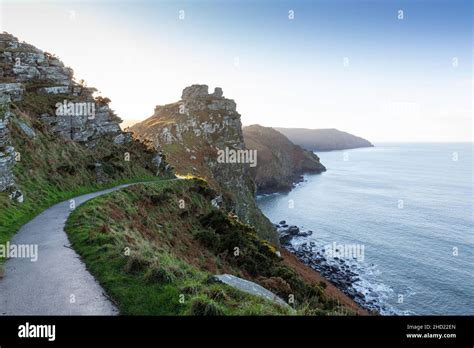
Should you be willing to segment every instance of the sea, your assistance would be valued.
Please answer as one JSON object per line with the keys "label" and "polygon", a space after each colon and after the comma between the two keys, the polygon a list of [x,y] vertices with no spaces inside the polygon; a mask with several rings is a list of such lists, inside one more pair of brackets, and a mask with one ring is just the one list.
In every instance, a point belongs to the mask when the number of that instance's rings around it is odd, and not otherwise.
{"label": "sea", "polygon": [[284,219],[288,225],[295,225],[314,232],[311,236],[293,238],[293,245],[312,242],[321,248],[333,246],[359,246],[363,257],[351,258],[352,267],[357,269],[359,279],[353,286],[378,304],[382,315],[474,315],[474,211],[473,188],[473,143],[378,143],[375,147],[316,153],[328,170],[322,174],[308,175],[288,193],[279,193],[257,196],[257,203],[265,215],[275,224]]}

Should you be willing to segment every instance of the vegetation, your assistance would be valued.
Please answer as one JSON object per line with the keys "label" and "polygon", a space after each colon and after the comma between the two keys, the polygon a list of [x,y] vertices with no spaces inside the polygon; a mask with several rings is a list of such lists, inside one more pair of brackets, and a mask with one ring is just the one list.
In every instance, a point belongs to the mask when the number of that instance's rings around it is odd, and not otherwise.
{"label": "vegetation", "polygon": [[[114,186],[124,183],[157,180],[154,171],[150,166],[153,153],[137,142],[128,143],[127,147],[115,146],[109,139],[104,139],[96,147],[92,149],[48,132],[44,125],[30,115],[35,113],[43,104],[39,102],[32,108],[28,107],[28,97],[23,105],[14,105],[12,110],[15,115],[12,119],[11,128],[13,145],[17,154],[18,160],[13,169],[17,183],[25,198],[24,202],[20,203],[10,200],[6,192],[0,194],[0,244],[7,242],[20,227],[49,206],[78,195]],[[110,181],[102,184],[97,183],[95,162],[102,163],[102,170]],[[24,122],[34,128],[36,132],[36,137],[32,138],[25,135],[19,126],[19,122]],[[124,159],[124,152],[129,153],[130,161]],[[39,98],[47,99],[51,96],[43,96],[32,94]],[[43,100],[46,107],[51,101]]]}
{"label": "vegetation", "polygon": [[[307,284],[291,269],[283,264],[272,246],[258,237],[254,229],[209,203],[216,194],[203,179],[195,179],[166,181],[135,185],[91,200],[82,205],[72,213],[65,227],[72,245],[83,258],[90,272],[97,278],[109,295],[117,304],[122,314],[137,315],[252,315],[329,314],[338,310],[338,304],[326,298],[320,286]],[[232,274],[258,283],[287,300],[292,296],[295,300],[294,310],[242,292],[213,281],[211,275],[224,273]]]}

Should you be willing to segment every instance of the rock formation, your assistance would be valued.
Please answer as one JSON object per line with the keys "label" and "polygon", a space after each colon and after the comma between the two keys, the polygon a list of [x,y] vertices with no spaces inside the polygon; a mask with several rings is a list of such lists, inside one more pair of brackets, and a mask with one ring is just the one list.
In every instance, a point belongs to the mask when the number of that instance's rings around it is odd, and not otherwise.
{"label": "rock formation", "polygon": [[301,175],[305,173],[321,173],[327,169],[320,162],[318,157],[312,152],[305,150],[289,141],[285,136],[272,128],[258,125],[253,125],[243,128],[243,133],[246,147],[250,149],[256,149],[258,154],[258,164],[255,168],[250,168],[250,172],[257,186],[259,192],[266,193],[279,191],[290,190],[295,182],[301,181]]}
{"label": "rock formation", "polygon": [[[110,99],[94,96],[96,90],[74,80],[72,69],[65,66],[58,58],[31,45],[20,41],[10,34],[4,33],[0,35],[0,192],[11,192],[11,198],[22,199],[16,189],[14,176],[15,152],[16,143],[33,146],[30,140],[36,138],[38,133],[52,141],[55,136],[67,141],[71,140],[91,150],[87,158],[99,157],[98,152],[107,160],[114,156],[113,151],[120,152],[120,156],[128,151],[137,151],[150,152],[145,145],[136,144],[130,133],[121,131],[120,126],[121,121],[109,107]],[[148,167],[156,172],[163,172],[166,165],[159,152],[155,151],[143,157],[150,157]],[[90,165],[91,171],[97,173],[97,182],[104,183],[108,181],[107,176],[102,169],[101,163]],[[12,128],[18,128],[17,136],[31,139],[26,142],[12,136]],[[106,167],[110,174],[113,169],[110,165]],[[105,147],[110,151],[105,156]],[[115,169],[124,170],[116,165]],[[71,168],[65,170],[71,172]]]}
{"label": "rock formation", "polygon": [[0,93],[0,192],[9,191],[16,197],[15,190],[15,182],[12,170],[15,163],[15,153],[14,148],[11,143],[11,137],[8,125],[11,117],[10,106],[10,96]]}
{"label": "rock formation", "polygon": [[260,236],[278,244],[276,234],[272,225],[256,206],[254,199],[255,187],[249,173],[249,163],[233,163],[218,161],[218,153],[226,149],[232,151],[241,151],[246,150],[243,137],[240,116],[236,109],[236,104],[233,100],[223,97],[223,92],[221,88],[216,88],[214,92],[209,94],[207,85],[193,85],[183,90],[182,97],[179,102],[156,107],[154,115],[142,122],[134,125],[130,128],[136,137],[142,140],[152,141],[158,147],[162,148],[169,162],[174,166],[176,173],[184,175],[189,174],[205,178],[211,186],[223,194],[224,200],[229,203],[231,210],[244,222],[255,226]]}
{"label": "rock formation", "polygon": [[[93,145],[94,141],[105,135],[115,137],[122,134],[119,124],[120,120],[109,107],[106,98],[94,98],[93,94],[97,89],[84,87],[73,80],[73,70],[64,66],[60,60],[51,54],[42,51],[29,44],[19,42],[16,38],[8,34],[0,34],[0,88],[0,92],[8,93],[14,101],[21,101],[34,103],[41,120],[50,127],[52,131],[72,140],[84,143],[88,145]],[[64,103],[78,107],[85,107],[94,112],[82,112],[72,115],[58,112],[58,105],[64,105]],[[41,100],[49,100],[56,102],[52,105],[42,105]],[[39,101],[37,95],[45,96]],[[130,141],[131,137],[125,138]]]}
{"label": "rock formation", "polygon": [[340,150],[367,147],[372,147],[373,145],[367,140],[336,129],[316,129],[294,128],[274,128],[278,131],[286,136],[289,140],[305,149],[312,151],[325,151]]}

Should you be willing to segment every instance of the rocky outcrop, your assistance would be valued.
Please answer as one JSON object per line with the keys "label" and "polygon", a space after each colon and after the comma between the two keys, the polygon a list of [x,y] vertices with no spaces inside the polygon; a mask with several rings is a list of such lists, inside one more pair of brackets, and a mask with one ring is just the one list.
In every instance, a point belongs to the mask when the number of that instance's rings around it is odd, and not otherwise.
{"label": "rocky outcrop", "polygon": [[10,96],[0,94],[0,192],[5,191],[15,185],[12,169],[15,163],[14,153],[14,149],[11,145],[11,139],[8,124],[10,120]]}
{"label": "rocky outcrop", "polygon": [[107,98],[95,98],[93,95],[96,89],[86,87],[74,81],[72,69],[67,67],[56,57],[29,44],[22,42],[10,34],[2,33],[0,37],[0,92],[10,95],[11,99],[23,106],[30,106],[42,122],[48,126],[51,131],[71,140],[83,143],[87,146],[95,146],[100,138],[106,136],[115,137],[122,133],[119,125],[121,121],[109,107]]}
{"label": "rocky outcrop", "polygon": [[223,97],[223,90],[217,87],[214,92],[209,94],[207,85],[194,85],[184,89],[179,102],[156,107],[153,116],[135,125],[130,128],[138,139],[151,141],[157,146],[162,148],[168,159],[175,169],[176,173],[184,175],[189,174],[205,178],[211,186],[223,195],[223,200],[228,203],[230,209],[244,222],[255,226],[261,237],[278,244],[276,233],[272,225],[256,206],[254,198],[255,186],[249,174],[250,163],[243,161],[234,161],[230,158],[223,156],[219,157],[219,153],[228,152],[241,153],[246,150],[243,137],[240,116],[236,109],[236,104],[233,100]]}
{"label": "rocky outcrop", "polygon": [[[45,175],[45,181],[50,180],[60,187],[66,180],[59,177],[65,174],[70,175],[70,186],[75,184],[90,185],[89,179],[94,177],[94,183],[105,184],[112,178],[125,178],[130,175],[166,174],[169,167],[159,151],[133,139],[131,133],[121,131],[120,120],[110,108],[108,98],[95,96],[96,89],[87,87],[83,82],[79,83],[74,80],[73,70],[65,66],[58,58],[31,45],[20,41],[10,34],[2,33],[0,37],[0,192],[7,192],[12,199],[23,201],[23,196],[16,186],[22,187],[22,180],[27,181],[28,173],[39,172],[50,173],[49,178]],[[46,161],[33,161],[42,156],[30,155],[35,151],[43,151],[48,151],[49,157]],[[30,160],[27,162],[16,163],[15,159],[17,153]],[[73,153],[81,157],[73,159],[68,158]],[[125,161],[130,161],[131,155],[135,169]],[[81,146],[70,145],[72,141],[84,146],[87,151]],[[18,167],[15,181],[14,168],[15,162]],[[81,179],[74,180],[74,176]]]}
{"label": "rocky outcrop", "polygon": [[0,92],[0,192],[7,192],[10,198],[11,199],[16,201],[19,203],[23,203],[24,197],[22,192],[18,189],[13,172],[13,168],[16,162],[16,153],[14,148],[12,145],[11,136],[9,128],[9,124],[11,121],[11,115],[10,106],[11,100],[9,95]]}
{"label": "rocky outcrop", "polygon": [[336,129],[316,129],[294,128],[274,128],[278,131],[286,136],[289,140],[305,149],[312,151],[325,151],[340,150],[367,147],[373,147],[373,145],[367,140]]}
{"label": "rocky outcrop", "polygon": [[243,132],[245,142],[247,149],[256,149],[258,154],[258,166],[250,168],[250,172],[257,186],[259,192],[263,193],[290,190],[295,182],[301,181],[303,173],[321,173],[327,169],[320,162],[318,157],[312,152],[305,150],[289,141],[285,136],[272,128],[258,125],[251,125],[253,126],[244,127]]}
{"label": "rocky outcrop", "polygon": [[217,282],[223,283],[239,290],[250,294],[256,296],[261,297],[269,301],[271,301],[285,307],[289,307],[288,303],[276,295],[272,292],[259,285],[255,283],[229,274],[214,275],[211,280]]}

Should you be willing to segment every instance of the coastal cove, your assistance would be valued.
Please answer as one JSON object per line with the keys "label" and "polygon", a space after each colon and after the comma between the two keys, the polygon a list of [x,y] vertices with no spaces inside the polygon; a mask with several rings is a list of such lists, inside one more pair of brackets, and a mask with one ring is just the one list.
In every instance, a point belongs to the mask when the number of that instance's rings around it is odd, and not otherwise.
{"label": "coastal cove", "polygon": [[[474,310],[470,304],[474,298],[474,282],[470,273],[474,259],[473,246],[472,143],[449,143],[439,144],[417,143],[393,143],[389,144],[375,144],[377,147],[317,153],[328,171],[320,175],[309,175],[290,192],[257,196],[257,204],[266,216],[275,224],[297,225],[300,229],[300,235],[293,236],[286,247],[305,263],[310,265],[365,308],[379,310],[381,314],[447,315],[472,314]],[[328,245],[357,246],[364,251],[362,257],[327,257]],[[352,296],[346,291],[348,286],[356,297]],[[362,300],[356,294],[363,295]]]}

